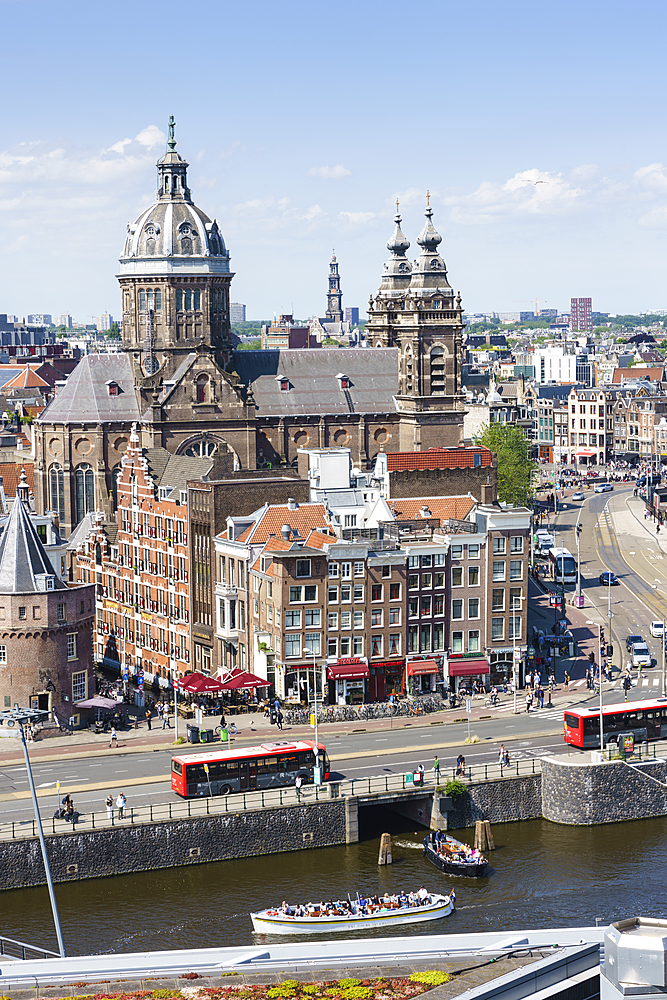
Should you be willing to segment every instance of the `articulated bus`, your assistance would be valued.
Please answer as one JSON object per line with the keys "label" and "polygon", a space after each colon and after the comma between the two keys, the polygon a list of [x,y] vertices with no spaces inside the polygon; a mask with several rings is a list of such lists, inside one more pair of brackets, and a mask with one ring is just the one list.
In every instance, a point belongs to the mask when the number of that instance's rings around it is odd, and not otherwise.
{"label": "articulated bus", "polygon": [[[622,737],[632,735],[636,743],[649,741],[667,737],[667,701],[647,701],[633,703],[621,703],[603,706],[603,733],[605,746],[612,742],[620,744]],[[592,748],[600,749],[600,735],[599,708],[570,709],[564,713],[564,738],[565,742],[583,749]]]}
{"label": "articulated bus", "polygon": [[549,563],[553,579],[557,583],[576,583],[577,577],[577,571],[576,560],[566,548],[562,548],[554,547],[549,550]]}
{"label": "articulated bus", "polygon": [[[282,787],[295,784],[297,777],[301,777],[304,783],[313,783],[315,760],[315,741],[296,741],[292,742],[277,742],[223,751],[179,755],[171,758],[171,788],[177,793],[186,798],[214,795],[226,795],[233,792]],[[319,761],[323,780],[329,780],[330,766],[325,746],[318,743]],[[208,774],[203,766],[208,764]]]}

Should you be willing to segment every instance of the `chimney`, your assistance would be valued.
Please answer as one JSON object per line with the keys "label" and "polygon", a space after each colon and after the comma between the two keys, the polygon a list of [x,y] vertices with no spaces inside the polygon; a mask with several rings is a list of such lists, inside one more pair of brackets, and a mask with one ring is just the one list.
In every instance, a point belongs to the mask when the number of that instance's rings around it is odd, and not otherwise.
{"label": "chimney", "polygon": [[297,502],[294,498],[288,498],[287,505],[288,509],[291,510],[296,510],[299,506]]}
{"label": "chimney", "polygon": [[281,526],[281,534],[284,540],[289,540],[291,533],[291,526],[286,523]]}
{"label": "chimney", "polygon": [[427,519],[431,517],[431,511],[428,506],[425,505],[420,508],[420,518]]}
{"label": "chimney", "polygon": [[495,487],[488,483],[481,486],[481,504],[488,505],[495,503],[497,499],[496,494]]}

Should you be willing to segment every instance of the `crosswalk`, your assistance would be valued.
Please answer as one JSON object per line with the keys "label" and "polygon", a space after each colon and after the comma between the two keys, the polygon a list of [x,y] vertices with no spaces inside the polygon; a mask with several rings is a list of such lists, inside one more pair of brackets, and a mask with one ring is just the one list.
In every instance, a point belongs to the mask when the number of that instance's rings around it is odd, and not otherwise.
{"label": "crosswalk", "polygon": [[[655,688],[660,686],[660,677],[649,678],[651,677],[639,677],[635,682],[633,679],[633,686],[646,688],[647,687],[653,687]],[[619,689],[623,689],[623,681],[621,677],[615,682],[614,687]]]}

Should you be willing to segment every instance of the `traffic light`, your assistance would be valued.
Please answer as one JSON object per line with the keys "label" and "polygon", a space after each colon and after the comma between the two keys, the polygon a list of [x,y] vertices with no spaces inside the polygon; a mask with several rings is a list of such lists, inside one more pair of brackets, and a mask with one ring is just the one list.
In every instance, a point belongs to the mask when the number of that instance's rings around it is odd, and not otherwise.
{"label": "traffic light", "polygon": [[608,643],[606,649],[607,647],[607,657],[612,657],[614,653],[614,649],[613,645],[614,644]]}
{"label": "traffic light", "polygon": [[595,652],[591,651],[588,658],[591,665],[595,664]]}

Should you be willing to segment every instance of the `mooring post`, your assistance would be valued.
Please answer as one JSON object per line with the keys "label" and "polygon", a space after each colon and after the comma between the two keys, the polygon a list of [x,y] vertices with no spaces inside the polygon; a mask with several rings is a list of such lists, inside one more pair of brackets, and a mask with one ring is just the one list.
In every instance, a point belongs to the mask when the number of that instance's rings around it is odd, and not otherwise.
{"label": "mooring post", "polygon": [[381,837],[378,861],[378,865],[392,864],[391,841],[391,835],[388,833],[383,833]]}

